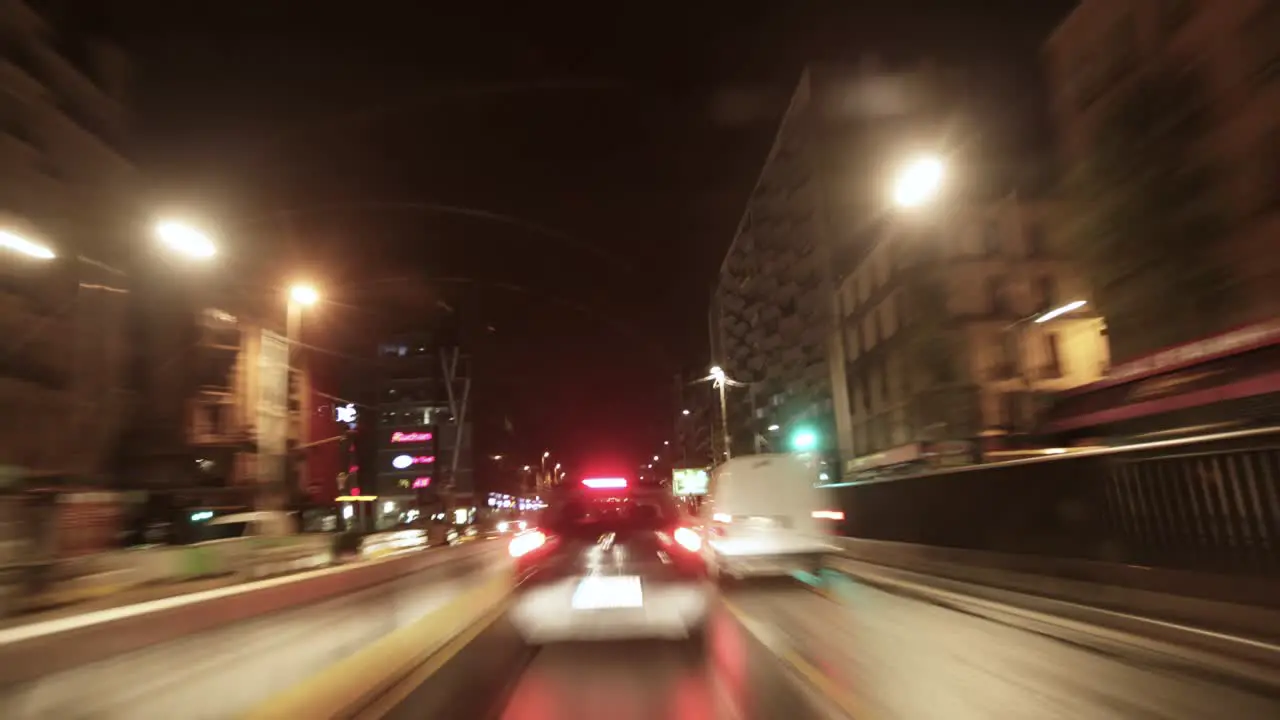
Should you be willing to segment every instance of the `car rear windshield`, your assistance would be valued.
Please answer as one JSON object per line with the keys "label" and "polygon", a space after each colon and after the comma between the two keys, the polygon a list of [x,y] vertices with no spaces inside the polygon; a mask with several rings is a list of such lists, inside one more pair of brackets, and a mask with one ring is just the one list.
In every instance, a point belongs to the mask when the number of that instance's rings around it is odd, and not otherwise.
{"label": "car rear windshield", "polygon": [[598,534],[602,532],[624,532],[640,530],[653,530],[674,525],[681,515],[673,498],[665,494],[597,495],[584,494],[567,497],[544,511],[543,525],[557,534]]}

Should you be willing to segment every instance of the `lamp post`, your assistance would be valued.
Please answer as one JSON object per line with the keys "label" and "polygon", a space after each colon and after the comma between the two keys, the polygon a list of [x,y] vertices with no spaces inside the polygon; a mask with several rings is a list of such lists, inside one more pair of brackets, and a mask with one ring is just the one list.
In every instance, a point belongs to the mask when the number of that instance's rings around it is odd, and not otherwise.
{"label": "lamp post", "polygon": [[730,434],[728,424],[726,394],[726,385],[742,386],[742,384],[731,379],[719,365],[709,368],[709,375],[699,381],[711,380],[717,389],[722,423],[722,441],[724,445],[725,460],[731,459]]}

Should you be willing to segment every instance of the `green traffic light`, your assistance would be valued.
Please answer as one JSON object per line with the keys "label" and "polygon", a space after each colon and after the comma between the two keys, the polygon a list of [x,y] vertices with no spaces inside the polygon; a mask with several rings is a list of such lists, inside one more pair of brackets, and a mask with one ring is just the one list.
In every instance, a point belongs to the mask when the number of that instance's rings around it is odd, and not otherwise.
{"label": "green traffic light", "polygon": [[816,433],[811,430],[805,429],[801,429],[792,434],[791,443],[793,450],[800,452],[805,452],[813,450],[817,446],[818,440]]}

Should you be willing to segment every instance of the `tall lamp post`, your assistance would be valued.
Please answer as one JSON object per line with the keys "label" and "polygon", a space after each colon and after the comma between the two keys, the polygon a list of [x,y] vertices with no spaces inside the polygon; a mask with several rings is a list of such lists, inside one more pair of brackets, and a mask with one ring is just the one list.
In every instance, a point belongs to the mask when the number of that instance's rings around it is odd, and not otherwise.
{"label": "tall lamp post", "polygon": [[697,382],[711,381],[717,390],[722,424],[721,428],[724,447],[725,460],[731,459],[731,441],[727,415],[726,386],[740,387],[744,385],[731,379],[719,365],[710,367],[709,374]]}

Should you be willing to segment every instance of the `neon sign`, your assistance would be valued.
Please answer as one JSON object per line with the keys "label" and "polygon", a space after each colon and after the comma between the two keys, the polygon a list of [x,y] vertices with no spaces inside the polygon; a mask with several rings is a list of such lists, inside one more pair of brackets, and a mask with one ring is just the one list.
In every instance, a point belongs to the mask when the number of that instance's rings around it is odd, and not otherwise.
{"label": "neon sign", "polygon": [[390,442],[399,444],[406,443],[418,443],[430,441],[433,436],[431,432],[406,432],[396,431],[391,434]]}
{"label": "neon sign", "polygon": [[431,481],[431,477],[419,477],[414,479],[412,483],[412,488],[425,488],[429,486]]}
{"label": "neon sign", "polygon": [[436,457],[432,456],[414,456],[405,454],[397,456],[391,461],[394,468],[403,470],[418,464],[427,464],[434,463]]}

